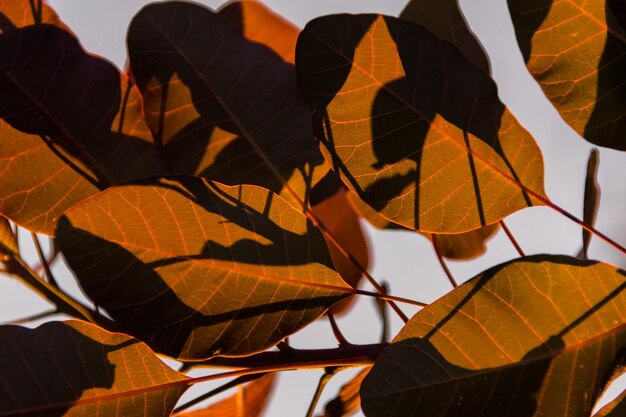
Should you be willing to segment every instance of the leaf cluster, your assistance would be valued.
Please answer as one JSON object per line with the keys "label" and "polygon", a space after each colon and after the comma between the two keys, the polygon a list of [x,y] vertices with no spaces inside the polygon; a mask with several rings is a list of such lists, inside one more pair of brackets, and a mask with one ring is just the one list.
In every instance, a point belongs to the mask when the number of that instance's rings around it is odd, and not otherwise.
{"label": "leaf cluster", "polygon": [[[582,220],[553,202],[544,190],[544,166],[540,147],[499,98],[487,55],[469,28],[456,0],[412,0],[398,17],[374,14],[321,16],[299,29],[257,1],[230,2],[216,11],[191,2],[171,1],[148,4],[132,19],[127,36],[128,64],[124,72],[88,51],[45,1],[0,0],[0,247],[3,274],[19,280],[54,305],[53,319],[33,329],[14,324],[0,325],[0,416],[261,416],[279,370],[325,369],[307,415],[312,416],[326,382],[344,368],[363,367],[324,408],[323,416],[341,417],[362,409],[366,416],[522,416],[589,417],[607,382],[620,371],[626,349],[626,271],[586,257],[591,237],[601,239],[626,255],[626,248],[594,227],[599,195],[597,151],[590,156]],[[626,11],[617,0],[507,0],[519,45],[529,70],[565,121],[588,142],[618,151],[626,151]],[[429,240],[454,289],[430,305],[396,296],[368,273],[369,255],[361,219],[379,228],[419,233]],[[530,206],[548,206],[583,228],[583,247],[578,256],[525,254],[503,219]],[[383,325],[381,342],[355,346],[345,339],[333,316],[348,313],[356,295],[376,298]],[[509,237],[520,257],[488,269],[460,286],[446,265],[447,259],[468,260],[484,254],[486,241],[501,230]],[[326,314],[339,345],[331,349],[299,349],[289,346],[288,337]],[[93,307],[81,303],[56,282],[50,267],[60,253]],[[184,405],[179,399],[190,385],[228,377],[236,378]],[[41,261],[40,268],[25,263],[17,231],[30,231]],[[207,407],[187,412],[190,406],[234,387],[237,393]],[[387,343],[387,314],[394,313],[407,324]],[[618,415],[626,403],[623,394],[596,415]],[[191,378],[190,369],[228,367],[230,371]],[[48,235],[54,247],[53,256],[46,259],[37,235]],[[401,305],[421,307],[409,320]],[[183,363],[179,371],[167,366],[164,357]],[[372,290],[358,289],[363,280]]]}

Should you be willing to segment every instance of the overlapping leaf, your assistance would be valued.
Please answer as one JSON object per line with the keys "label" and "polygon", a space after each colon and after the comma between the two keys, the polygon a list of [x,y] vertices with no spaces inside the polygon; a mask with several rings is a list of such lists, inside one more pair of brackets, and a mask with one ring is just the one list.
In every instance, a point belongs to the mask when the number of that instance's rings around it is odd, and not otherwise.
{"label": "overlapping leaf", "polygon": [[541,154],[534,141],[498,99],[496,86],[486,73],[466,60],[456,48],[413,23],[377,15],[336,15],[319,18],[309,23],[299,37],[297,52],[297,66],[300,85],[314,111],[314,127],[329,160],[347,185],[385,218],[408,228],[433,233],[460,233],[494,223],[514,211],[539,202],[532,196],[543,195],[543,168]]}
{"label": "overlapping leaf", "polygon": [[[84,417],[164,417],[169,416],[175,404],[188,386],[184,384],[143,393],[131,392],[145,388],[185,380],[185,376],[167,367],[146,345],[135,339],[119,333],[111,333],[88,323],[77,321],[47,323],[35,329],[29,329],[18,326],[0,326],[0,415],[43,415],[50,417],[67,415]],[[105,398],[119,393],[119,398]]]}
{"label": "overlapping leaf", "polygon": [[73,207],[62,218],[57,232],[61,249],[85,291],[96,303],[105,308],[124,330],[142,339],[157,351],[183,359],[200,359],[218,355],[244,355],[266,349],[320,316],[326,309],[347,295],[341,288],[346,286],[334,270],[322,234],[307,222],[305,217],[279,196],[257,186],[228,187],[190,177],[154,179],[132,185],[115,187]]}
{"label": "overlapping leaf", "polygon": [[[232,185],[246,183],[261,185],[280,193],[286,181],[306,201],[308,191],[328,170],[315,143],[310,122],[310,111],[298,93],[294,68],[269,47],[245,38],[251,34],[245,21],[238,25],[231,24],[232,16],[221,16],[200,5],[182,2],[169,2],[147,6],[134,18],[129,29],[128,44],[132,72],[143,94],[147,119],[158,142],[162,143],[171,162],[173,172],[198,175]],[[280,22],[273,21],[268,27],[279,26]]]}
{"label": "overlapping leaf", "polygon": [[53,9],[48,5],[46,1],[41,1],[35,2],[32,0],[0,0],[0,33],[4,33],[18,28],[42,23],[54,25],[68,30],[64,23],[60,19]]}
{"label": "overlapping leaf", "polygon": [[411,0],[400,14],[400,18],[411,21],[425,27],[438,37],[455,45],[468,60],[488,73],[490,72],[490,67],[488,58],[482,47],[469,28],[461,11],[458,0]]}
{"label": "overlapping leaf", "polygon": [[626,150],[626,76],[626,32],[623,1],[587,0],[507,0],[515,28],[517,39],[530,72],[539,83],[544,92],[560,113],[566,122],[586,139],[595,144],[619,150]]}
{"label": "overlapping leaf", "polygon": [[274,386],[275,374],[267,374],[243,386],[239,386],[236,393],[212,405],[207,408],[180,414],[180,417],[261,417],[269,399]]}
{"label": "overlapping leaf", "polygon": [[166,169],[153,144],[150,132],[142,118],[139,92],[108,62],[85,53],[75,38],[66,31],[51,25],[38,25],[12,30],[0,35],[0,117],[4,120],[0,125],[0,214],[33,231],[52,234],[57,220],[66,209],[112,184],[164,173]]}
{"label": "overlapping leaf", "polygon": [[234,25],[240,28],[245,38],[251,41],[257,42],[270,48],[287,62],[293,65],[295,62],[295,50],[299,29],[294,25],[268,8],[268,7],[259,1],[255,0],[246,0],[227,3],[226,6],[219,10],[219,15],[226,18]]}
{"label": "overlapping leaf", "polygon": [[493,268],[481,274],[416,314],[379,358],[361,388],[363,408],[367,416],[404,417],[428,415],[434,417],[466,415],[470,416],[515,416],[588,417],[598,395],[626,347],[626,273],[609,265],[558,256],[541,255],[519,259]]}

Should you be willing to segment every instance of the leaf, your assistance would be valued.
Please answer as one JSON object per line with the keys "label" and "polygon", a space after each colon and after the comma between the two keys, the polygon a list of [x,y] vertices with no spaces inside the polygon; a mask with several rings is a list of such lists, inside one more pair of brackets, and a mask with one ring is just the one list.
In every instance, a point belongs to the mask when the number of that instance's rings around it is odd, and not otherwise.
{"label": "leaf", "polygon": [[12,229],[10,224],[7,219],[0,217],[0,254],[5,255],[16,255],[19,253],[19,249],[16,237]]}
{"label": "leaf", "polygon": [[333,15],[315,19],[306,26],[299,38],[296,56],[300,86],[314,111],[314,125],[327,159],[348,187],[386,219],[411,229],[433,233],[461,233],[494,223],[511,213],[529,205],[540,204],[536,197],[543,196],[543,166],[541,154],[533,139],[519,124],[498,99],[496,86],[486,73],[468,62],[454,46],[437,38],[421,27],[406,21],[378,15]]}
{"label": "leaf", "polygon": [[620,395],[597,412],[592,417],[618,417],[626,415],[626,390]]}
{"label": "leaf", "polygon": [[[169,368],[144,344],[126,335],[119,333],[111,333],[91,324],[75,320],[61,322],[50,322],[33,329],[16,326],[0,326],[0,368],[2,372],[0,379],[0,415],[37,415],[51,417],[66,415],[76,416],[105,417],[148,417],[169,416],[178,399],[188,386],[183,384],[143,393],[130,393],[122,395],[126,392],[184,380],[185,376]],[[120,393],[119,398],[99,401],[93,399]],[[41,412],[29,411],[39,407],[46,407]],[[89,400],[93,401],[82,404],[75,402]]]}
{"label": "leaf", "polygon": [[[595,225],[600,200],[601,190],[597,178],[597,173],[599,162],[599,153],[597,149],[592,149],[588,160],[585,187],[583,217],[585,224],[593,226]],[[588,259],[588,251],[592,236],[586,229],[582,229],[582,238],[583,242],[581,250],[577,257],[583,259]]]}
{"label": "leaf", "polygon": [[[260,185],[280,194],[286,181],[306,204],[310,188],[329,171],[314,141],[310,120],[311,113],[298,91],[294,68],[267,46],[245,39],[240,25],[233,25],[228,18],[199,5],[180,1],[147,5],[134,18],[129,29],[128,44],[132,72],[143,94],[146,117],[157,141],[163,143],[174,173],[192,174],[231,185],[246,183]],[[245,34],[251,37],[248,23],[244,22]],[[273,27],[279,24],[274,20]]]}
{"label": "leaf", "polygon": [[475,416],[514,416],[588,417],[597,397],[626,346],[626,273],[609,265],[561,256],[538,255],[519,259],[494,267],[471,280],[416,314],[379,358],[360,389],[366,416]]}
{"label": "leaf", "polygon": [[114,187],[71,208],[61,220],[57,231],[60,247],[85,292],[120,324],[123,330],[143,340],[156,351],[184,360],[205,359],[216,355],[241,356],[267,349],[320,316],[333,304],[347,295],[346,286],[333,268],[322,234],[307,222],[305,217],[283,199],[264,189],[254,186],[230,187],[190,177],[151,179],[131,185]]}
{"label": "leaf", "polygon": [[489,60],[483,48],[470,29],[461,11],[458,0],[411,0],[400,14],[400,18],[416,23],[426,28],[438,37],[455,45],[467,59],[475,65],[483,69],[486,73],[490,73],[490,67]]}
{"label": "leaf", "polygon": [[319,417],[341,417],[350,415],[356,412],[360,409],[360,402],[359,391],[362,381],[367,375],[371,368],[372,367],[367,367],[362,370],[352,379],[342,386],[338,396],[325,405],[324,414]]}
{"label": "leaf", "polygon": [[453,234],[425,235],[431,239],[436,239],[438,248],[443,256],[450,259],[461,260],[469,260],[475,258],[484,254],[486,250],[486,243],[499,229],[499,224],[490,225],[474,230],[459,234]]}
{"label": "leaf", "polygon": [[557,1],[547,0],[507,0],[515,28],[516,36],[530,72],[538,82],[547,97],[557,109],[565,121],[588,141],[597,145],[624,151],[626,147],[626,84],[623,79],[626,72],[626,28],[618,23],[626,18],[612,12],[618,11],[620,6],[609,7],[605,0],[580,1],[576,0]]}
{"label": "leaf", "polygon": [[18,28],[42,23],[54,25],[69,31],[69,30],[50,6],[44,1],[38,1],[36,5],[32,0],[0,0],[0,33],[5,33]]}
{"label": "leaf", "polygon": [[141,114],[141,100],[136,89],[129,84],[125,76],[109,63],[84,52],[75,38],[64,30],[47,24],[16,29],[0,35],[0,117],[4,119],[0,128],[0,214],[34,232],[53,234],[56,221],[66,209],[112,184],[164,173],[167,169],[160,157]]}
{"label": "leaf", "polygon": [[218,402],[211,405],[207,408],[180,414],[177,416],[184,417],[260,417],[262,414],[269,399],[274,386],[275,374],[267,374],[243,386],[237,387],[237,393]]}
{"label": "leaf", "polygon": [[220,9],[218,15],[226,18],[234,25],[243,31],[243,36],[248,40],[262,44],[270,48],[287,62],[291,64],[295,64],[295,50],[299,29],[281,16],[275,13],[264,4],[259,1],[253,0],[247,0],[245,1],[231,2],[226,4],[226,6]]}

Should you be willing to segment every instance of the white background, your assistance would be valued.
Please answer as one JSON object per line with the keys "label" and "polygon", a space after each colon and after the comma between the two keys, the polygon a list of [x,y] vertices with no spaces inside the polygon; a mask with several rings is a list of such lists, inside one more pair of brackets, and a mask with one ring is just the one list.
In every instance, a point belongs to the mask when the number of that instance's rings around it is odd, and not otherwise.
{"label": "white background", "polygon": [[[546,191],[553,201],[577,216],[582,216],[582,200],[587,156],[592,146],[583,140],[564,123],[527,72],[515,40],[505,0],[461,0],[461,5],[472,28],[483,43],[491,58],[493,75],[499,86],[501,98],[520,121],[534,136],[542,149],[546,171]],[[366,226],[370,238],[372,259],[371,274],[380,281],[388,281],[393,294],[430,303],[451,289],[440,268],[428,241],[419,235],[405,232],[381,232]],[[148,1],[132,0],[50,0],[49,2],[77,35],[86,49],[107,58],[120,68],[126,60],[125,33],[131,18]],[[580,228],[554,211],[540,207],[527,209],[507,218],[507,223],[527,254],[542,253],[577,254],[581,244]],[[625,246],[626,242],[626,190],[623,173],[626,163],[626,154],[601,148],[599,178],[603,193],[596,227]],[[266,0],[267,5],[301,27],[309,20],[320,15],[343,12],[373,12],[398,15],[408,0],[318,0],[314,2],[290,0]],[[282,373],[266,416],[277,417],[304,416],[321,372],[313,371]],[[16,282],[2,278],[0,282],[0,321],[7,322],[50,307],[46,304]],[[370,299],[361,299],[348,317],[339,321],[340,328],[352,343],[376,343],[380,334],[380,324]],[[464,281],[485,269],[517,255],[507,238],[501,233],[490,241],[488,254],[472,262],[449,263],[457,280]],[[333,347],[335,343],[326,320],[321,320],[291,338],[296,347]],[[626,257],[594,238],[589,256],[626,268]],[[328,386],[318,408],[323,410],[323,405],[355,371],[336,376]],[[60,264],[55,271],[62,284],[74,291],[79,291],[65,268]],[[399,331],[402,323],[392,314],[392,335]],[[206,386],[199,386],[189,391],[187,398],[206,390]],[[221,1],[201,1],[212,8],[220,7]],[[403,307],[410,316],[416,309]],[[28,252],[29,259],[34,259],[32,252]],[[21,241],[28,247],[27,238]]]}

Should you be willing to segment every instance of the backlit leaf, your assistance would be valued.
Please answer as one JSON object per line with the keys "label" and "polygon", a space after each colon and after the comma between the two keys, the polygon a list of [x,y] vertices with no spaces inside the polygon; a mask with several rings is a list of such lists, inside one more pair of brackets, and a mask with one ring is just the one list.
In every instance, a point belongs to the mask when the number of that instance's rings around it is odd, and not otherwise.
{"label": "backlit leaf", "polygon": [[618,22],[626,20],[622,13],[626,10],[622,0],[614,1],[615,5],[611,7],[605,0],[507,0],[515,28],[517,39],[530,72],[567,123],[586,139],[595,144],[619,150],[626,150],[626,81],[626,28]]}
{"label": "backlit leaf", "polygon": [[623,417],[626,413],[626,391],[625,391],[593,415],[595,417]]}
{"label": "backlit leaf", "polygon": [[245,38],[252,31],[231,23],[232,17],[221,16],[200,5],[182,2],[170,2],[147,5],[134,18],[129,29],[128,44],[132,73],[143,94],[147,120],[158,142],[164,145],[174,173],[192,174],[232,185],[245,183],[260,185],[279,193],[283,190],[283,182],[288,182],[305,202],[310,189],[328,170],[314,140],[310,119],[311,112],[299,94],[294,67],[269,47]]}
{"label": "backlit leaf", "polygon": [[228,3],[225,7],[219,10],[219,15],[225,17],[232,23],[243,31],[243,36],[248,40],[260,43],[270,48],[287,62],[291,64],[295,64],[295,50],[299,29],[294,25],[268,8],[268,7],[259,1],[253,0],[247,0]]}
{"label": "backlit leaf", "polygon": [[[144,344],[139,341],[121,333],[110,333],[96,326],[80,321],[73,320],[64,322],[49,322],[35,329],[30,329],[18,326],[0,326],[0,415],[41,416],[51,417],[64,416],[87,417],[150,417],[169,416],[178,399],[187,388],[185,384],[144,393],[131,393],[131,391],[184,380],[185,376],[169,368]],[[120,393],[119,398],[98,401],[94,398],[109,396]],[[34,412],[39,407],[47,407],[46,412]]]}
{"label": "backlit leaf", "polygon": [[142,117],[139,93],[114,66],[103,60],[85,53],[75,38],[64,30],[46,24],[16,29],[0,35],[0,115],[3,119],[0,128],[0,213],[8,218],[32,231],[52,234],[57,220],[66,209],[112,184],[164,173],[165,167],[153,144],[150,132]]}
{"label": "backlit leaf", "polygon": [[325,405],[324,414],[319,417],[341,417],[348,416],[360,410],[360,399],[359,392],[362,382],[369,372],[372,367],[367,367],[362,370],[352,379],[342,386],[338,396]]}
{"label": "backlit leaf", "polygon": [[274,384],[276,378],[275,374],[267,374],[243,386],[239,386],[236,393],[216,403],[211,405],[207,408],[180,414],[177,416],[184,417],[261,417],[263,412],[270,397]]}
{"label": "backlit leaf", "polygon": [[321,17],[309,23],[300,35],[296,56],[300,85],[314,111],[314,125],[327,159],[349,188],[387,219],[408,228],[433,233],[461,233],[494,223],[515,211],[540,202],[532,196],[543,195],[543,164],[541,154],[535,142],[498,99],[496,86],[484,71],[468,62],[453,45],[439,39],[423,28],[407,21],[378,15],[336,15]]}
{"label": "backlit leaf", "polygon": [[49,6],[45,0],[36,3],[32,0],[0,0],[0,33],[4,33],[18,28],[42,23],[49,24],[68,30],[64,23],[60,19],[53,9]]}
{"label": "backlit leaf", "polygon": [[508,416],[588,417],[597,397],[626,348],[626,273],[609,265],[561,256],[539,255],[520,259],[494,267],[464,284],[416,314],[379,358],[362,386],[361,393],[364,411],[368,417],[381,416]]}
{"label": "backlit leaf", "polygon": [[0,254],[9,255],[16,255],[18,252],[18,247],[17,240],[14,234],[10,224],[4,217],[0,217]]}
{"label": "backlit leaf", "polygon": [[468,60],[488,73],[490,72],[490,68],[489,61],[485,52],[480,44],[471,31],[460,9],[458,0],[411,0],[400,14],[400,18],[411,21],[425,27],[438,37],[455,45]]}
{"label": "backlit leaf", "polygon": [[345,297],[345,284],[331,266],[332,262],[321,233],[310,224],[302,214],[279,196],[257,186],[226,186],[190,177],[152,179],[132,185],[114,187],[70,209],[58,224],[59,245],[85,292],[120,324],[124,330],[148,343],[154,350],[183,359],[203,359],[217,355],[245,355],[268,348],[317,318],[330,306]]}

